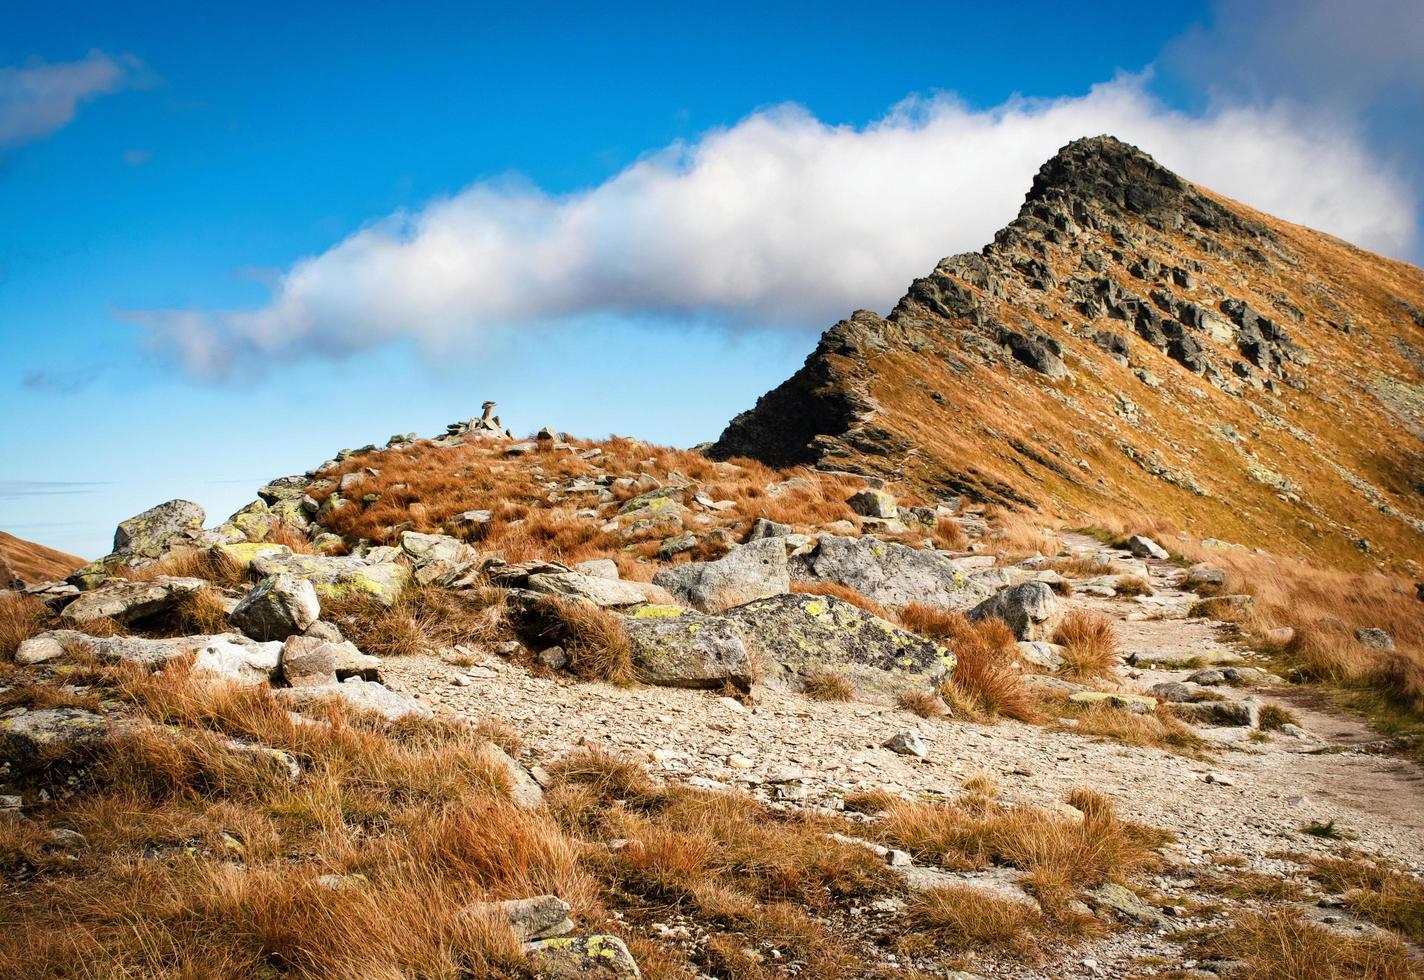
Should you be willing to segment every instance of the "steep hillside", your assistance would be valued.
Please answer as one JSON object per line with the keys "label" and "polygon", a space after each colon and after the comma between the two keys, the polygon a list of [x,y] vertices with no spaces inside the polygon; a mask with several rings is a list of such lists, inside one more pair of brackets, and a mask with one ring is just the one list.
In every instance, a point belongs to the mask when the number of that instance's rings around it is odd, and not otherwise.
{"label": "steep hillside", "polygon": [[25,582],[40,582],[62,578],[85,563],[84,559],[31,542],[0,531],[0,581],[15,576]]}
{"label": "steep hillside", "polygon": [[952,256],[914,284],[888,317],[861,310],[829,329],[798,373],[729,424],[710,454],[895,477],[924,491],[1030,508],[1071,522],[1141,512],[1195,532],[1360,569],[1378,564],[1418,573],[1424,535],[1424,272],[1243,207],[1175,176],[1138,150],[1107,136],[1072,142],[1041,168],[1018,216],[981,253]]}

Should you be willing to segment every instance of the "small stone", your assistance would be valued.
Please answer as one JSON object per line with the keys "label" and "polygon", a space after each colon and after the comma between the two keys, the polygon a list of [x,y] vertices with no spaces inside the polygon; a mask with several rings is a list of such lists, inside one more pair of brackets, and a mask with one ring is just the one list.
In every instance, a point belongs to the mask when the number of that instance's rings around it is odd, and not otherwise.
{"label": "small stone", "polygon": [[899,754],[914,756],[922,759],[928,757],[928,749],[916,733],[912,732],[903,732],[893,736],[882,743],[882,747],[888,748]]}

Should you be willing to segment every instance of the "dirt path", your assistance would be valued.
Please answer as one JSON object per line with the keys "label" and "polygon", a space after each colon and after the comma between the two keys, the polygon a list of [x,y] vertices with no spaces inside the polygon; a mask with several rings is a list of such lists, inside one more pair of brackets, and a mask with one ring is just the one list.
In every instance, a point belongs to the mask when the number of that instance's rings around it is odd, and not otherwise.
{"label": "dirt path", "polygon": [[[988,772],[1009,801],[1052,806],[1074,787],[1089,786],[1107,795],[1130,818],[1172,830],[1179,837],[1170,854],[1177,868],[1151,883],[1165,897],[1189,898],[1193,869],[1210,867],[1214,856],[1240,855],[1250,871],[1289,874],[1291,865],[1267,854],[1284,851],[1323,855],[1339,849],[1341,842],[1304,834],[1302,827],[1330,822],[1352,836],[1348,846],[1424,868],[1424,770],[1402,758],[1348,750],[1377,737],[1357,720],[1290,688],[1222,689],[1227,695],[1288,704],[1309,734],[1258,741],[1245,729],[1200,728],[1212,747],[1206,760],[1007,721],[996,725],[922,720],[904,710],[861,704],[830,704],[783,692],[758,691],[752,708],[706,692],[609,686],[539,678],[491,654],[469,669],[432,657],[391,660],[384,670],[391,683],[443,712],[506,719],[525,737],[527,764],[544,763],[584,743],[636,754],[667,779],[741,787],[771,800],[834,807],[849,790],[882,788],[913,794],[955,794],[968,777]],[[1184,618],[1191,596],[1173,587],[1181,569],[1169,563],[1150,562],[1154,596],[1141,599],[1074,597],[1073,606],[1098,610],[1116,620],[1122,653],[1255,663],[1250,653],[1225,643],[1220,624]],[[1178,948],[1163,936],[1136,932],[1078,948],[1044,976],[1106,976],[1136,955],[1178,956]],[[1197,668],[1124,668],[1123,686],[1142,691],[1162,680],[1182,680]],[[926,761],[900,756],[880,746],[888,737],[915,730],[931,750]],[[982,970],[993,975],[1038,976],[1020,967],[985,963]],[[1070,546],[1097,551],[1097,542],[1069,537]]]}

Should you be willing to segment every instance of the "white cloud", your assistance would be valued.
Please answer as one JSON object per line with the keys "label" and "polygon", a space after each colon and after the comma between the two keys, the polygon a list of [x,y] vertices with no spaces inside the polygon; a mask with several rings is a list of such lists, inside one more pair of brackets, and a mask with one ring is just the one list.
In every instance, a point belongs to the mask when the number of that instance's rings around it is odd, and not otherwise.
{"label": "white cloud", "polygon": [[68,124],[73,118],[79,104],[100,95],[114,92],[128,84],[139,65],[131,58],[115,58],[98,50],[90,52],[83,60],[58,63],[38,62],[25,67],[0,67],[0,146],[15,145],[44,137]]}
{"label": "white cloud", "polygon": [[651,154],[595,188],[561,197],[511,181],[479,183],[414,213],[388,216],[284,272],[267,306],[251,311],[152,311],[132,314],[159,346],[174,351],[197,373],[222,374],[236,365],[296,354],[340,354],[408,337],[444,353],[494,330],[622,316],[706,320],[731,326],[823,327],[858,307],[886,309],[943,255],[978,249],[1014,215],[1038,166],[1071,139],[1106,132],[1136,144],[1185,177],[1264,210],[1396,255],[1409,246],[1415,226],[1415,203],[1405,183],[1373,158],[1347,126],[1298,113],[1285,105],[1218,107],[1198,116],[1170,110],[1148,94],[1141,78],[1123,76],[1080,97],[1014,102],[980,112],[947,97],[907,101],[867,128],[826,125],[795,105],[759,111],[732,127]]}

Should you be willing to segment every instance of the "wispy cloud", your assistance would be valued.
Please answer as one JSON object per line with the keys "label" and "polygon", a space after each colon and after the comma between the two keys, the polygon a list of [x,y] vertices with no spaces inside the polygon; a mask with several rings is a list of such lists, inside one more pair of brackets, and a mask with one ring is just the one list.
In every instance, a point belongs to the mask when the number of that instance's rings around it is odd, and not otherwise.
{"label": "wispy cloud", "polygon": [[31,391],[70,395],[89,387],[98,377],[100,372],[97,367],[71,369],[51,368],[38,368],[27,371],[21,379],[21,388]]}
{"label": "wispy cloud", "polygon": [[1407,183],[1370,153],[1347,124],[1277,103],[1218,105],[1197,114],[1171,110],[1149,94],[1140,76],[1100,84],[1084,96],[1010,103],[979,112],[949,97],[909,100],[866,128],[828,125],[794,104],[759,111],[732,127],[654,152],[595,188],[559,197],[518,181],[482,182],[415,212],[390,215],[285,271],[265,307],[243,311],[167,310],[130,313],[159,348],[176,354],[192,372],[210,377],[292,355],[337,356],[407,337],[442,355],[477,341],[493,330],[585,322],[610,315],[685,322],[689,317],[729,326],[823,327],[857,307],[888,308],[912,280],[945,254],[978,249],[1013,215],[1037,167],[1070,139],[1106,132],[1137,144],[1183,175],[1264,210],[1334,233],[1373,249],[1398,254],[1409,246],[1415,227],[1415,202]]}
{"label": "wispy cloud", "polygon": [[0,67],[0,148],[16,145],[45,137],[66,125],[73,119],[79,105],[102,95],[120,90],[135,79],[141,67],[137,59],[127,55],[115,56],[95,50],[79,61],[49,63],[36,62],[22,66]]}
{"label": "wispy cloud", "polygon": [[86,482],[9,480],[0,482],[0,500],[36,497],[78,495],[96,493],[99,489],[113,485],[106,481]]}

